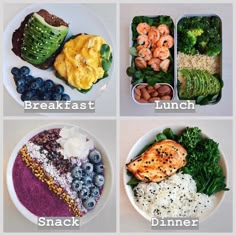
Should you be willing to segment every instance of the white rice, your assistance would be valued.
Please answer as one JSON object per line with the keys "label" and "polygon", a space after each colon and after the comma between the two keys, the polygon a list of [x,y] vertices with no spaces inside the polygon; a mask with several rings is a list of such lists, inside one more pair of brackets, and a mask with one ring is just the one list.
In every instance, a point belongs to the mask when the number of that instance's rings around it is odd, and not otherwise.
{"label": "white rice", "polygon": [[202,216],[211,211],[214,206],[215,200],[215,195],[209,197],[205,194],[197,193],[196,183],[191,176],[187,174],[178,173],[159,183],[150,183],[140,182],[134,189],[135,201],[139,208],[147,214],[150,218],[153,217],[198,217]]}

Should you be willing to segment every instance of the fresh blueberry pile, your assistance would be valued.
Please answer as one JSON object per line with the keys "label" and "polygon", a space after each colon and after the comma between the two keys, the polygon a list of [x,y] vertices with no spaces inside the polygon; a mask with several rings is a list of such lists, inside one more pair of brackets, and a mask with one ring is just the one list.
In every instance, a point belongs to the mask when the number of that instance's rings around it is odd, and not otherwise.
{"label": "fresh blueberry pile", "polygon": [[40,77],[36,77],[36,78],[31,75],[30,74],[30,69],[26,66],[24,66],[20,68],[14,67],[11,69],[11,73],[13,74],[17,92],[22,95],[21,96],[21,100],[24,101],[43,101],[41,100],[48,101],[66,101],[70,100],[70,96],[64,93],[64,88],[63,86],[59,84],[55,84],[52,80],[44,80]]}
{"label": "fresh blueberry pile", "polygon": [[102,160],[101,153],[97,150],[95,149],[89,153],[88,159],[89,161],[82,164],[81,166],[77,166],[73,168],[71,174],[73,178],[72,187],[72,189],[78,193],[78,197],[82,200],[83,206],[88,210],[90,210],[94,208],[96,204],[96,202],[99,198],[104,184],[104,165],[102,164]]}

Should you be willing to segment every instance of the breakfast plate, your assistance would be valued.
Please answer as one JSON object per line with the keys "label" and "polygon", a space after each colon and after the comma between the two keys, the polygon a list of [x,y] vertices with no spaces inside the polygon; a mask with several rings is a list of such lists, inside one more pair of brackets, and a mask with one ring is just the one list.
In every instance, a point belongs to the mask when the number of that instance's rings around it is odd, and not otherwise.
{"label": "breakfast plate", "polygon": [[69,95],[72,101],[85,100],[96,100],[108,87],[110,81],[114,76],[113,69],[114,71],[114,62],[108,72],[108,77],[93,85],[92,89],[86,93],[81,93],[67,85],[64,81],[55,76],[55,74],[52,68],[45,70],[39,69],[18,57],[12,52],[12,34],[20,25],[20,24],[28,14],[39,11],[41,9],[45,9],[49,12],[63,19],[64,21],[69,23],[69,32],[66,38],[66,40],[72,36],[80,33],[84,33],[102,36],[108,44],[113,48],[114,48],[112,36],[110,35],[109,31],[99,16],[94,13],[88,8],[82,4],[33,4],[20,11],[9,23],[4,32],[4,36],[3,51],[5,59],[3,65],[3,82],[8,92],[19,104],[23,105],[20,94],[16,90],[16,86],[13,79],[13,75],[11,73],[11,69],[15,67],[19,68],[23,66],[29,67],[32,76],[36,77],[40,77],[46,80],[52,80],[55,84],[59,84],[63,85],[65,90],[64,92]]}
{"label": "breakfast plate", "polygon": [[[98,215],[105,205],[110,195],[113,181],[112,174],[112,166],[108,155],[106,151],[97,139],[86,131],[75,125],[55,123],[40,127],[32,131],[23,137],[15,147],[10,157],[7,168],[7,185],[10,196],[15,206],[23,216],[35,224],[37,224],[38,216],[48,216],[47,204],[51,205],[56,204],[56,208],[51,208],[50,212],[51,216],[73,216],[74,211],[69,210],[69,207],[65,212],[66,201],[59,200],[59,198],[62,194],[53,195],[53,192],[48,190],[46,183],[41,183],[38,179],[34,180],[35,176],[28,170],[22,161],[19,162],[19,152],[30,140],[43,132],[58,129],[66,129],[70,130],[75,129],[81,134],[87,137],[88,140],[92,140],[95,148],[100,151],[102,159],[102,163],[104,167],[103,174],[105,180],[103,186],[99,187],[100,194],[95,197],[96,203],[94,207],[83,214],[80,219],[80,225],[86,224],[91,220]],[[23,171],[26,171],[24,175],[30,177],[32,183],[31,188],[35,187],[36,194],[32,193],[24,184],[17,184],[16,182],[24,179]],[[50,203],[42,203],[42,205],[30,204],[38,193],[44,195],[43,199],[49,199]],[[91,193],[93,187],[91,183],[87,184],[83,183],[84,188],[88,187]],[[70,196],[70,189],[63,187],[66,191]],[[18,170],[22,170],[20,174],[16,174]],[[94,172],[93,179],[95,178],[95,169],[91,174]],[[38,209],[39,206],[43,206],[42,210]],[[55,176],[59,180],[60,175],[56,176],[54,175],[55,180]],[[79,195],[75,199],[82,198]],[[84,182],[83,177],[80,181]],[[82,205],[76,205],[81,208]],[[83,210],[79,210],[81,214]],[[21,162],[24,168],[22,169]],[[82,206],[85,206],[84,201]],[[58,165],[54,163],[53,166]],[[57,209],[63,209],[60,211]],[[55,202],[53,203],[52,198]],[[85,199],[89,199],[90,197]]]}
{"label": "breakfast plate", "polygon": [[[210,216],[214,214],[222,203],[226,193],[225,191],[209,192],[207,187],[204,191],[196,191],[200,188],[198,184],[196,189],[193,192],[190,188],[191,196],[195,196],[192,200],[189,194],[188,198],[189,204],[192,204],[189,209],[185,206],[181,205],[184,201],[184,197],[181,197],[181,191],[179,196],[177,189],[179,184],[183,189],[182,191],[185,191],[186,186],[191,186],[188,184],[196,181],[195,177],[190,178],[191,172],[187,175],[184,169],[186,164],[183,164],[181,171],[176,171],[175,174],[164,177],[167,179],[157,182],[159,183],[152,182],[140,181],[140,175],[148,179],[148,174],[144,175],[140,166],[137,176],[133,174],[136,172],[130,172],[132,166],[130,163],[137,166],[142,159],[142,153],[149,150],[146,145],[157,143],[160,141],[154,141],[157,137],[160,138],[166,128],[171,128],[174,134],[179,136],[186,128],[182,126],[172,126],[170,127],[165,127],[151,130],[143,136],[137,140],[131,149],[126,160],[126,167],[124,168],[123,177],[124,187],[129,200],[136,211],[147,220],[150,221],[152,217],[176,217],[179,213],[181,217],[199,217],[200,222],[207,220]],[[226,159],[220,148],[220,143],[219,145],[219,160],[218,164],[222,171],[225,186],[228,185],[228,173]],[[205,203],[207,210],[201,209],[200,205],[195,204],[193,199],[198,199],[201,204]],[[150,160],[145,159],[145,170],[152,170],[151,165],[148,169],[149,162]],[[209,137],[203,132],[201,135],[201,140],[208,140]],[[200,211],[198,215],[188,210],[192,207],[196,212]],[[178,209],[174,208],[178,205],[182,211],[178,213]],[[187,185],[183,185],[186,180],[186,176],[189,181]],[[177,201],[178,197],[182,198],[182,201]],[[152,213],[154,208],[155,210],[155,214]],[[155,161],[156,157],[150,161]],[[190,160],[188,156],[187,163]],[[177,182],[180,178],[181,182]],[[186,192],[183,193],[187,196]],[[168,194],[166,191],[168,188]]]}

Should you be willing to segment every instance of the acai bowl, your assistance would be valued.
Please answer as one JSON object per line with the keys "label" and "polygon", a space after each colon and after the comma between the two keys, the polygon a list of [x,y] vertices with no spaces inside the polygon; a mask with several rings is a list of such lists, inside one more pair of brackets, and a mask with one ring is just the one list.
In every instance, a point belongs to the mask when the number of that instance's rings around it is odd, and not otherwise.
{"label": "acai bowl", "polygon": [[91,136],[89,133],[77,126],[66,124],[52,124],[36,129],[25,136],[17,145],[12,153],[8,164],[7,173],[7,183],[9,192],[12,200],[17,208],[27,219],[36,224],[39,217],[80,217],[80,225],[85,224],[97,215],[105,205],[110,193],[112,182],[112,167],[107,152],[95,137]]}

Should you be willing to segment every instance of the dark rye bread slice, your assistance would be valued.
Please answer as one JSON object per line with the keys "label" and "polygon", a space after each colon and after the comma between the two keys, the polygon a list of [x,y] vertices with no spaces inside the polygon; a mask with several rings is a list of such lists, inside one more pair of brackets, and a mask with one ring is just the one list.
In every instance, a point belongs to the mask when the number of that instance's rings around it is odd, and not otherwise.
{"label": "dark rye bread slice", "polygon": [[[25,26],[29,20],[33,13],[29,13],[25,18],[18,29],[15,30],[12,37],[12,46],[13,46],[12,50],[16,55],[20,57],[24,60],[21,56],[21,48],[23,43],[24,31]],[[42,9],[36,13],[38,14],[44,18],[47,23],[53,26],[58,27],[63,25],[64,26],[68,27],[69,25],[62,19],[50,13],[44,9]],[[41,64],[37,65],[33,65],[36,67],[42,69],[47,69],[51,66],[52,66],[56,57],[60,52],[63,46],[63,42],[60,47],[45,61]]]}

